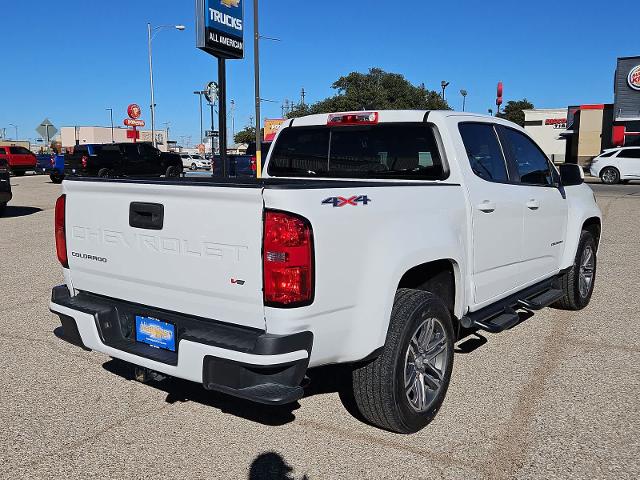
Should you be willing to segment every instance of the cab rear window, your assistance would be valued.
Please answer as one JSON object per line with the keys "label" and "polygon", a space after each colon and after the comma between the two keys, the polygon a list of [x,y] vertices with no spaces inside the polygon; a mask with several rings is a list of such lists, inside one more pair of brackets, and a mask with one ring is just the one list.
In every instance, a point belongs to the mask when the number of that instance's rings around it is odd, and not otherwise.
{"label": "cab rear window", "polygon": [[32,152],[27,149],[23,147],[10,147],[9,150],[11,154],[20,155],[32,155]]}
{"label": "cab rear window", "polygon": [[435,180],[440,180],[447,177],[432,125],[424,123],[399,123],[364,126],[347,126],[333,127],[321,126],[288,128],[282,131],[273,149],[269,164],[268,172],[271,177],[324,177]]}

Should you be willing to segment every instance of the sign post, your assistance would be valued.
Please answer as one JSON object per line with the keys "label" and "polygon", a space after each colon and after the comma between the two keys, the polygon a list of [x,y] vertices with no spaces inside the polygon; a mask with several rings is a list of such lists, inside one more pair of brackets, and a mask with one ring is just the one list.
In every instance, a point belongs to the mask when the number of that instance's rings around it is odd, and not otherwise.
{"label": "sign post", "polygon": [[227,110],[226,59],[244,59],[244,9],[243,0],[196,0],[196,16],[197,48],[218,58],[218,87],[219,109],[219,140],[223,177],[227,178]]}
{"label": "sign post", "polygon": [[127,113],[129,118],[126,118],[123,122],[125,126],[131,127],[131,130],[127,130],[127,138],[133,140],[133,143],[136,143],[140,136],[139,132],[137,130],[138,127],[145,127],[145,122],[140,119],[141,113],[141,108],[136,104],[130,104],[127,109]]}

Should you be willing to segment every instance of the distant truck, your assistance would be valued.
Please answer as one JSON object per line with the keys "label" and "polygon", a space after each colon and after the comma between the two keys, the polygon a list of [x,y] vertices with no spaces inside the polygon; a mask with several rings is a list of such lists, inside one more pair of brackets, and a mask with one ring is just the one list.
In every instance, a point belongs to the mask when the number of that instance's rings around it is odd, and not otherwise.
{"label": "distant truck", "polygon": [[74,148],[73,154],[66,156],[64,174],[66,176],[100,177],[107,178],[157,176],[177,177],[182,174],[183,170],[182,160],[178,154],[162,152],[151,144],[152,143],[118,143],[98,145],[79,145]]}
{"label": "distant truck", "polygon": [[37,160],[35,154],[23,146],[16,146],[2,145],[0,148],[0,159],[3,159],[7,161],[10,172],[17,176],[23,176],[28,171],[36,171]]}
{"label": "distant truck", "polygon": [[[82,348],[94,350],[134,365],[141,380],[151,371],[196,382],[208,389],[266,404],[287,404],[303,398],[307,368],[341,364],[350,370],[354,402],[365,420],[384,429],[404,433],[417,432],[433,419],[443,403],[453,371],[455,343],[472,331],[504,332],[521,321],[518,311],[534,312],[549,306],[578,311],[589,304],[595,285],[602,215],[578,165],[562,165],[558,171],[523,128],[499,118],[447,111],[373,111],[316,115],[285,121],[268,155],[262,179],[171,178],[154,180],[78,178],[66,180],[55,210],[56,249],[66,283],[53,289],[50,307],[61,319],[60,337]],[[476,365],[478,377],[493,366]]]}
{"label": "distant truck", "polygon": [[[228,155],[227,160],[227,176],[232,177],[255,177],[257,169],[256,144],[257,143],[253,142],[249,144],[246,154],[242,155]],[[213,160],[213,177],[221,177],[223,173],[220,155],[216,155]],[[262,157],[262,162],[264,163],[272,143],[270,142],[263,142],[261,147]]]}
{"label": "distant truck", "polygon": [[0,217],[4,212],[7,204],[12,198],[12,193],[11,189],[9,169],[7,161],[4,159],[0,158]]}

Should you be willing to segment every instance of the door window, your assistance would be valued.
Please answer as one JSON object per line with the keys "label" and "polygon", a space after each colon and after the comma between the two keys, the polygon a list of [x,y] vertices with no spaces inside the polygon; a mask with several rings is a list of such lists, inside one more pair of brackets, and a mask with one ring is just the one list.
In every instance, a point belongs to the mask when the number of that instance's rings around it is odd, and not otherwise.
{"label": "door window", "polygon": [[640,148],[636,148],[632,149],[624,150],[620,153],[619,157],[631,158],[636,159],[640,158]]}
{"label": "door window", "polygon": [[504,156],[493,125],[480,123],[460,123],[459,129],[469,160],[473,172],[479,177],[487,181],[500,182],[505,182],[509,180]]}
{"label": "door window", "polygon": [[508,128],[500,128],[505,141],[505,148],[510,154],[520,178],[521,182],[527,184],[549,186],[553,185],[553,174],[548,159],[534,142],[521,132]]}

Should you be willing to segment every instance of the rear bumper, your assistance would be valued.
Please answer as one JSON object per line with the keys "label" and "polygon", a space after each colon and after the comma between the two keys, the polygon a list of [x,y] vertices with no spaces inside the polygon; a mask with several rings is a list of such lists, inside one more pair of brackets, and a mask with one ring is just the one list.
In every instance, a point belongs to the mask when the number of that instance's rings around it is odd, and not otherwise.
{"label": "rear bumper", "polygon": [[[308,366],[313,340],[311,331],[285,336],[271,335],[260,331],[164,311],[86,293],[72,297],[65,285],[53,288],[50,310],[60,317],[62,325],[55,332],[57,337],[86,350],[94,350],[136,365],[167,375],[203,384],[206,389],[218,391],[257,402],[273,405],[291,403],[301,398],[304,392],[301,385]],[[161,350],[135,341],[135,315],[150,316],[175,324],[177,352]]]}

